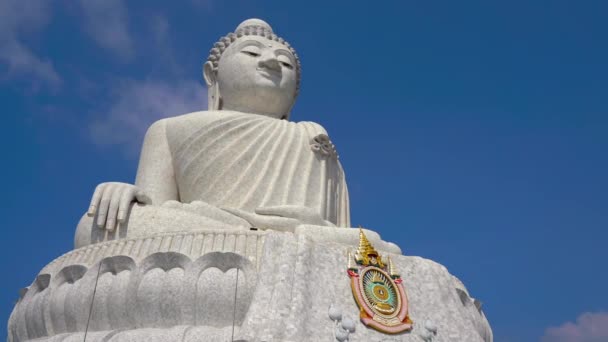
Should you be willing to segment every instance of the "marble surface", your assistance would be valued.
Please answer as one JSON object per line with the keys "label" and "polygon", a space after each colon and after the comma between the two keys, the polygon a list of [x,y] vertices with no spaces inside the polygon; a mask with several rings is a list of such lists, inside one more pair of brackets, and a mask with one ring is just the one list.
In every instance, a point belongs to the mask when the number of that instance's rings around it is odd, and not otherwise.
{"label": "marble surface", "polygon": [[169,233],[141,239],[117,240],[90,245],[66,254],[45,267],[29,289],[23,293],[9,320],[9,341],[81,341],[87,324],[89,308],[98,273],[95,300],[88,327],[87,341],[230,341],[329,341],[335,338],[335,324],[328,315],[330,305],[339,308],[343,317],[355,321],[355,331],[349,334],[349,341],[423,341],[430,321],[436,332],[432,341],[492,341],[491,330],[482,311],[477,308],[463,285],[442,266],[427,259],[388,253],[402,275],[410,304],[410,316],[414,322],[414,331],[395,335],[385,335],[362,325],[358,319],[359,311],[351,293],[350,281],[346,273],[346,250],[357,245],[315,240],[309,235],[270,231],[226,230],[211,230],[198,233]]}
{"label": "marble surface", "polygon": [[[170,233],[186,234],[191,233],[203,233],[207,231],[249,231],[251,227],[248,222],[237,217],[229,217],[233,224],[223,223],[229,219],[222,216],[216,218],[209,215],[199,215],[200,210],[209,213],[209,205],[203,202],[195,202],[187,204],[171,201],[159,206],[153,206],[134,204],[130,211],[130,217],[127,223],[112,231],[99,228],[94,219],[86,215],[81,218],[75,236],[75,247],[80,248],[92,244],[123,239],[138,239]],[[354,245],[358,244],[359,234],[358,229],[350,229],[328,226],[305,224],[299,224],[289,231],[305,235],[316,241],[330,241]],[[379,234],[373,231],[364,229],[368,238],[379,250],[401,254],[401,250],[397,245],[382,240]]]}

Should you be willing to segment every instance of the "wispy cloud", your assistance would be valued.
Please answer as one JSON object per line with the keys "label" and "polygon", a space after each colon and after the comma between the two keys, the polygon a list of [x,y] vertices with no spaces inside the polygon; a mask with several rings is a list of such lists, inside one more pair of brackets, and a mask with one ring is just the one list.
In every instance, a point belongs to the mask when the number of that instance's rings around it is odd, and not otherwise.
{"label": "wispy cloud", "polygon": [[175,51],[177,52],[172,43],[172,30],[166,17],[160,14],[153,15],[150,15],[147,21],[147,27],[151,41],[149,48],[153,54],[160,68],[168,71],[172,74],[177,75],[183,74],[183,67],[176,59]]}
{"label": "wispy cloud", "polygon": [[116,56],[125,61],[130,60],[134,54],[134,49],[128,27],[128,13],[127,8],[123,0],[81,0],[80,4],[83,11],[83,22],[86,31],[100,47],[110,51]]}
{"label": "wispy cloud", "polygon": [[154,35],[155,41],[158,46],[163,46],[168,43],[169,35],[169,25],[168,21],[164,16],[160,15],[156,15],[151,18],[151,29]]}
{"label": "wispy cloud", "polygon": [[603,312],[592,313],[588,312],[580,315],[577,319],[576,323],[567,322],[557,327],[551,327],[547,329],[541,340],[543,342],[603,342],[608,341],[608,313]]}
{"label": "wispy cloud", "polygon": [[154,80],[137,81],[133,80],[121,81],[107,113],[97,115],[100,119],[93,122],[89,127],[90,137],[95,144],[103,146],[118,145],[124,150],[127,156],[132,157],[137,155],[147,127],[155,121],[167,117],[205,109],[206,105],[206,90],[200,83],[190,80],[186,81],[170,82]]}
{"label": "wispy cloud", "polygon": [[7,73],[2,78],[11,78],[17,76],[30,76],[33,83],[39,82],[43,82],[54,88],[62,84],[62,80],[54,68],[51,62],[36,55],[23,41],[23,36],[40,30],[47,25],[51,17],[50,2],[42,1],[0,0],[0,63],[6,64]]}
{"label": "wispy cloud", "polygon": [[213,6],[213,1],[209,0],[191,0],[191,3],[196,6],[208,11],[212,10]]}

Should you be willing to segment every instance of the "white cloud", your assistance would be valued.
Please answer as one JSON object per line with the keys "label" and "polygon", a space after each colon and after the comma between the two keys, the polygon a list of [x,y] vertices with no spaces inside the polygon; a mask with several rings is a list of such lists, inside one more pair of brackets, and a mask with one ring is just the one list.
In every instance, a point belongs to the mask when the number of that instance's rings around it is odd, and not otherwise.
{"label": "white cloud", "polygon": [[147,25],[153,44],[149,49],[151,49],[150,53],[152,53],[164,70],[169,70],[172,74],[177,75],[183,74],[183,67],[176,59],[175,53],[176,51],[172,44],[171,38],[172,32],[167,18],[159,14],[151,15],[148,19]]}
{"label": "white cloud", "polygon": [[207,96],[205,88],[197,82],[191,81],[168,82],[151,80],[140,81],[128,80],[123,82],[118,87],[113,101],[107,113],[96,115],[103,118],[94,121],[89,127],[90,137],[96,145],[117,145],[122,147],[128,156],[132,157],[138,154],[146,129],[155,121],[165,117],[174,116],[200,110],[206,109]]}
{"label": "white cloud", "polygon": [[7,75],[3,77],[13,77],[19,75],[26,75],[34,78],[34,81],[41,81],[53,87],[59,86],[62,82],[61,78],[55,70],[51,62],[43,59],[35,54],[31,49],[27,47],[23,41],[23,36],[29,33],[35,32],[45,27],[48,23],[51,16],[51,12],[49,6],[50,2],[44,1],[0,0],[0,63],[7,65]]}
{"label": "white cloud", "polygon": [[120,58],[126,61],[132,58],[134,54],[134,50],[131,37],[128,30],[128,15],[126,6],[123,0],[81,0],[80,2],[83,12],[83,19],[86,32],[88,33],[99,46],[110,51]]}
{"label": "white cloud", "polygon": [[576,323],[567,322],[557,327],[551,327],[547,329],[541,340],[543,342],[603,342],[608,341],[608,313],[603,312],[592,313],[588,312],[580,315],[577,319]]}

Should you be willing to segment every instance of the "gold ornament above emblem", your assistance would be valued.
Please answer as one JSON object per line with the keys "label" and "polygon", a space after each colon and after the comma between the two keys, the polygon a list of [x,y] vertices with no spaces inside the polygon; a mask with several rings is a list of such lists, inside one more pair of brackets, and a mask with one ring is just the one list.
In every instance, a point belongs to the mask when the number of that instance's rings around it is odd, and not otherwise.
{"label": "gold ornament above emblem", "polygon": [[393,334],[403,332],[411,329],[413,324],[408,315],[408,302],[401,276],[397,272],[389,256],[385,263],[382,258],[369,242],[362,229],[360,229],[359,246],[354,256],[349,250],[348,254],[347,271],[350,278],[353,295],[360,309],[360,319],[364,324],[381,332]]}

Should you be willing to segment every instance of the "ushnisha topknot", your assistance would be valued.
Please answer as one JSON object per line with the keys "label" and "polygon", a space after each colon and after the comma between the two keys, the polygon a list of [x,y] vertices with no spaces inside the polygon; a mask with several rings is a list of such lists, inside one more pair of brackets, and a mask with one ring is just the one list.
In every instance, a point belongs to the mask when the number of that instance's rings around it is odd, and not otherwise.
{"label": "ushnisha topknot", "polygon": [[217,70],[221,56],[228,46],[239,38],[251,35],[264,37],[270,40],[276,41],[286,46],[295,58],[296,82],[296,96],[298,95],[300,87],[301,75],[301,66],[299,58],[293,47],[282,38],[278,37],[273,31],[270,25],[264,21],[259,19],[248,19],[239,24],[234,33],[229,33],[225,36],[220,38],[214,45],[210,51],[207,60],[212,63],[214,71],[218,71]]}

